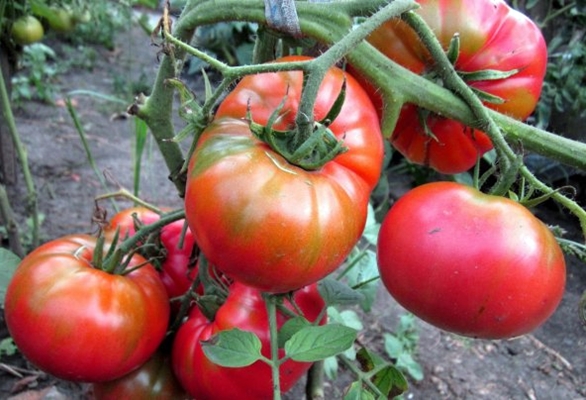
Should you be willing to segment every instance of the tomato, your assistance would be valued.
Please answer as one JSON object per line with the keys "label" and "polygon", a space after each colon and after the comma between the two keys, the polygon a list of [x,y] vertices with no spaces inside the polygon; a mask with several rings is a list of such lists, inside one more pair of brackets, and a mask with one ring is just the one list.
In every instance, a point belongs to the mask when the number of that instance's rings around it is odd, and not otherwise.
{"label": "tomato", "polygon": [[[500,104],[485,102],[486,106],[521,120],[527,118],[533,111],[539,98],[547,64],[547,46],[539,28],[525,15],[511,8],[502,0],[417,0],[421,7],[416,11],[435,33],[443,47],[447,50],[453,35],[460,34],[460,51],[455,64],[456,71],[469,73],[485,70],[508,71],[519,70],[513,76],[499,79],[470,81],[469,86],[502,98],[504,102]],[[465,171],[474,165],[479,157],[493,146],[484,132],[467,128],[458,123],[433,114],[425,118],[434,136],[427,134],[419,122],[415,107],[410,107],[401,113],[391,139],[394,147],[413,162],[428,165],[440,172],[452,174]],[[421,74],[429,72],[433,67],[433,60],[418,37],[405,22],[391,19],[374,32],[367,40],[389,58],[412,71]]]}
{"label": "tomato", "polygon": [[166,293],[155,269],[140,256],[133,256],[126,267],[127,273],[123,275],[110,274],[93,266],[91,262],[95,250],[96,238],[84,235],[70,235],[51,241],[37,248],[23,259],[10,282],[6,292],[5,311],[6,324],[15,343],[24,356],[41,369],[59,378],[74,381],[97,382],[116,379],[139,367],[155,352],[165,335],[169,317],[169,305]]}
{"label": "tomato", "polygon": [[[257,334],[262,344],[261,352],[265,357],[270,358],[270,340],[267,311],[264,301],[259,291],[235,281],[230,288],[228,297],[217,313],[214,321],[209,321],[197,307],[192,310],[187,320],[179,329],[174,340],[172,352],[172,361],[173,369],[180,382],[190,395],[199,400],[260,400],[273,398],[271,370],[268,364],[258,361],[249,366],[241,368],[230,368],[218,366],[210,361],[202,351],[201,342],[209,339],[219,332],[236,328]],[[317,285],[311,285],[295,292],[294,300],[308,321],[315,321],[325,305],[317,290]],[[282,392],[287,392],[304,374],[312,364],[288,360],[280,365],[280,380]],[[280,328],[288,318],[281,313],[277,313],[278,325]],[[292,306],[286,302],[286,306],[293,311]],[[280,357],[285,354],[280,349]]]}
{"label": "tomato", "polygon": [[274,128],[280,130],[292,129],[298,107],[303,79],[301,71],[261,74],[244,77],[220,105],[214,122],[205,130],[189,163],[185,202],[186,218],[200,248],[212,264],[229,277],[265,291],[284,292],[299,288],[323,278],[340,265],[361,236],[365,224],[369,195],[380,176],[383,154],[383,145],[377,113],[367,95],[355,79],[336,68],[332,68],[325,77],[316,100],[315,119],[320,120],[325,117],[336,99],[345,79],[346,95],[341,111],[329,127],[338,139],[342,139],[348,150],[317,170],[309,171],[291,164],[252,134],[245,119],[249,107],[254,122],[265,126],[271,113],[286,99]]}
{"label": "tomato", "polygon": [[[195,238],[188,227],[183,235],[185,220],[181,219],[164,226],[158,235],[159,246],[153,252],[151,248],[147,248],[147,258],[154,257],[160,261],[161,267],[159,274],[170,299],[181,296],[189,290],[197,274],[197,268],[192,265],[191,259],[195,244]],[[152,224],[160,219],[160,215],[145,207],[133,207],[121,211],[115,214],[103,230],[104,235],[111,240],[118,228],[120,239],[136,234],[134,215],[144,225]]]}
{"label": "tomato", "polygon": [[68,33],[72,31],[75,26],[75,22],[72,14],[70,11],[60,8],[53,8],[50,13],[46,14],[47,21],[51,30],[60,33]]}
{"label": "tomato", "polygon": [[555,310],[563,295],[566,277],[564,256],[551,231],[526,208],[510,199],[484,194],[471,187],[451,182],[434,182],[417,187],[400,198],[392,207],[382,223],[378,241],[378,261],[381,279],[391,295],[408,310],[436,327],[465,336],[490,339],[508,338],[528,333],[544,322]]}
{"label": "tomato", "polygon": [[40,41],[44,35],[44,30],[42,25],[38,19],[31,15],[27,15],[19,18],[14,21],[11,30],[12,39],[19,45],[28,45]]}
{"label": "tomato", "polygon": [[95,400],[112,400],[129,399],[152,400],[184,400],[188,399],[188,395],[181,386],[174,375],[171,368],[170,357],[161,350],[159,350],[143,365],[129,374],[113,381],[98,383],[92,385]]}

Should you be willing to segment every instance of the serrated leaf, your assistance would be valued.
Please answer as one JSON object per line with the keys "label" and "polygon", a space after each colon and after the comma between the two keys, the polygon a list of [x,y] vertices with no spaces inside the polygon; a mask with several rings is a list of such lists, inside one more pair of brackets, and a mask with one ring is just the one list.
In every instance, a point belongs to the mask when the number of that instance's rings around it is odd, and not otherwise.
{"label": "serrated leaf", "polygon": [[283,348],[286,342],[296,333],[302,329],[306,327],[311,326],[311,323],[306,319],[300,316],[287,320],[283,325],[279,331],[278,338],[279,348]]}
{"label": "serrated leaf", "polygon": [[262,345],[260,339],[253,333],[237,329],[234,329],[220,332],[208,340],[201,342],[203,352],[209,360],[220,366],[229,367],[244,367],[250,365],[259,360],[262,359],[261,350]]}
{"label": "serrated leaf", "polygon": [[346,284],[330,277],[327,277],[318,283],[318,290],[327,306],[337,305],[341,305],[345,306],[358,304],[364,300],[364,294],[353,289]]}
{"label": "serrated leaf", "polygon": [[340,353],[348,349],[353,343],[357,335],[357,331],[351,328],[338,324],[330,324],[322,326],[312,326],[304,328],[295,334],[284,346],[286,355],[295,361],[308,362],[315,362]]}
{"label": "serrated leaf", "polygon": [[15,271],[21,260],[17,255],[6,249],[0,247],[0,304],[3,308],[5,299],[6,291],[9,284]]}

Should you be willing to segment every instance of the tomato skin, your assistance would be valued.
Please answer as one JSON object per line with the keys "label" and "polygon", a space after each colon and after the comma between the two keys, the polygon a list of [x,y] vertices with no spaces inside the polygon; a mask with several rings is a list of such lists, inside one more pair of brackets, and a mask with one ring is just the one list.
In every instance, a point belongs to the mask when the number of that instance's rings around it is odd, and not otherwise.
{"label": "tomato skin", "polygon": [[[183,236],[184,219],[180,219],[164,226],[160,231],[159,238],[162,245],[162,262],[159,274],[170,299],[181,296],[189,290],[198,272],[197,268],[191,265],[191,257],[195,244],[195,240],[191,231],[188,227]],[[122,210],[113,216],[103,231],[106,238],[112,239],[117,229],[119,230],[119,238],[123,239],[136,233],[133,215],[144,225],[152,224],[160,219],[160,215],[145,207],[138,206]]]}
{"label": "tomato skin", "polygon": [[[519,69],[516,74],[505,79],[470,81],[470,86],[497,96],[505,100],[502,104],[484,103],[488,107],[521,120],[526,119],[533,111],[539,99],[547,64],[547,46],[539,28],[525,15],[513,9],[501,0],[417,0],[421,7],[416,11],[435,33],[444,49],[448,48],[451,38],[458,32],[460,37],[460,53],[455,64],[456,70],[464,72],[487,70],[509,71]],[[426,165],[444,173],[454,173],[466,171],[476,163],[477,158],[493,146],[487,146],[488,138],[485,133],[477,130],[456,141],[446,142],[436,142],[425,134],[422,127],[416,128],[413,118],[417,115],[412,111],[403,111],[400,116],[391,140],[397,149],[413,162]],[[425,73],[433,61],[416,34],[403,21],[392,20],[385,23],[367,39],[371,44],[392,60],[418,74]],[[431,124],[440,127],[445,123],[458,134],[466,129],[459,124],[433,115]],[[460,152],[460,142],[464,148],[478,148],[476,154],[472,153],[465,157],[453,154]],[[432,128],[437,137],[436,129],[448,131],[448,127]],[[456,160],[449,164],[443,158]]]}
{"label": "tomato skin", "polygon": [[70,235],[49,242],[37,248],[22,260],[7,288],[5,308],[6,325],[14,341],[24,356],[41,369],[59,378],[74,381],[97,382],[115,379],[128,373],[142,364],[154,353],[166,333],[169,316],[169,303],[163,286],[155,269],[137,254],[130,261],[128,269],[145,264],[126,275],[113,275],[93,267],[91,261],[96,245],[95,238],[85,235]]}
{"label": "tomato skin", "polygon": [[550,230],[523,206],[509,199],[484,194],[473,188],[451,182],[434,182],[417,187],[400,198],[392,207],[383,221],[379,235],[377,254],[381,279],[389,292],[401,305],[422,319],[441,329],[470,337],[490,339],[508,338],[526,334],[541,325],[555,310],[563,296],[566,276],[564,255]]}
{"label": "tomato skin", "polygon": [[[301,92],[302,72],[294,72],[263,74],[244,77],[218,108],[216,120],[203,132],[189,164],[185,201],[186,218],[199,246],[211,263],[227,276],[267,292],[286,292],[305,286],[326,276],[341,264],[361,236],[365,223],[370,192],[378,181],[382,167],[383,146],[377,114],[366,94],[353,78],[347,75],[346,100],[339,115],[329,127],[349,150],[315,171],[308,171],[291,164],[252,134],[245,119],[248,107],[255,123],[266,124],[269,116],[286,97],[286,102],[274,128],[280,130],[289,129],[293,126]],[[335,100],[344,80],[344,72],[333,68],[327,75],[317,98],[315,110],[316,120],[324,118]]]}
{"label": "tomato skin", "polygon": [[16,43],[20,45],[28,45],[40,41],[44,35],[44,30],[42,25],[38,19],[31,15],[27,15],[19,18],[14,21],[11,30],[11,36]]}
{"label": "tomato skin", "polygon": [[[240,283],[236,282],[231,285],[228,297],[217,313],[214,321],[209,321],[196,306],[191,312],[188,319],[179,329],[174,340],[172,352],[172,363],[174,372],[183,386],[191,396],[199,400],[268,400],[273,398],[273,390],[270,366],[261,361],[242,368],[228,368],[219,366],[208,360],[201,348],[201,341],[207,340],[219,332],[236,328],[254,333],[258,336],[262,344],[261,352],[265,357],[270,358],[270,340],[267,311],[260,291]],[[295,292],[294,297],[296,303],[309,321],[315,321],[325,305],[317,290],[317,285],[311,285]],[[280,380],[282,392],[287,392],[307,371],[312,364],[287,360],[280,366]],[[283,314],[277,313],[277,323],[280,328],[287,319]],[[292,309],[289,303],[285,302],[288,308]],[[285,354],[280,349],[280,357]]]}
{"label": "tomato skin", "polygon": [[102,383],[94,383],[92,387],[95,400],[112,400],[129,399],[152,400],[184,400],[188,399],[188,395],[180,385],[172,371],[169,356],[159,350],[144,364],[129,374],[122,377],[116,380]]}

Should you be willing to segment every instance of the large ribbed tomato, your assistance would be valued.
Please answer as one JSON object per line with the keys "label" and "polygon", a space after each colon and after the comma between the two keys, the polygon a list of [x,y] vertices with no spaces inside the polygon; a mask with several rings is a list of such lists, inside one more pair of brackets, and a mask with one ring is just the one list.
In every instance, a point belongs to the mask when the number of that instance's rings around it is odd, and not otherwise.
{"label": "large ribbed tomato", "polygon": [[392,207],[382,223],[378,243],[378,260],[381,279],[392,296],[407,309],[422,319],[442,329],[467,336],[490,339],[507,338],[528,333],[544,322],[555,310],[562,298],[566,277],[564,256],[554,236],[549,229],[526,208],[510,199],[484,194],[471,187],[452,182],[434,182],[417,187],[403,195]]}
{"label": "large ribbed tomato", "polygon": [[170,310],[167,295],[155,269],[142,256],[134,255],[126,267],[126,274],[111,274],[95,267],[91,262],[96,248],[96,238],[84,235],[70,235],[48,242],[34,250],[22,260],[10,282],[6,292],[5,313],[6,324],[15,343],[24,356],[41,369],[61,379],[90,382],[101,382],[119,378],[142,365],[156,350],[166,334]]}
{"label": "large ribbed tomato", "polygon": [[[432,29],[445,49],[448,49],[451,39],[458,33],[460,41],[460,52],[454,65],[458,72],[469,73],[487,70],[504,71],[518,71],[511,76],[494,80],[482,79],[468,81],[471,87],[501,98],[505,102],[501,104],[485,102],[488,107],[521,120],[527,118],[533,111],[539,98],[547,63],[547,47],[539,28],[525,15],[511,8],[502,0],[417,0],[421,7],[416,11]],[[466,127],[459,123],[434,114],[424,116],[418,115],[417,107],[409,106],[403,110],[391,138],[393,145],[412,162],[427,165],[443,173],[461,173],[473,166],[481,155],[493,147],[485,133]],[[389,58],[416,73],[423,74],[432,71],[434,62],[419,38],[405,22],[397,19],[388,21],[369,37],[368,41]],[[426,131],[419,119],[425,119],[430,131]]]}
{"label": "large ribbed tomato", "polygon": [[349,149],[316,170],[308,171],[290,163],[253,135],[245,118],[248,110],[255,123],[264,125],[282,101],[286,100],[273,128],[280,130],[292,129],[298,108],[303,80],[302,71],[260,74],[245,77],[220,105],[216,119],[202,134],[189,164],[185,202],[186,218],[200,248],[212,264],[228,276],[264,291],[284,292],[300,288],[326,276],[341,264],[361,236],[365,223],[370,192],[378,181],[382,166],[383,146],[377,113],[366,93],[354,79],[339,69],[333,67],[322,82],[315,105],[315,120],[324,119],[332,107],[345,81],[346,85],[345,101],[339,114],[329,126],[334,135]]}

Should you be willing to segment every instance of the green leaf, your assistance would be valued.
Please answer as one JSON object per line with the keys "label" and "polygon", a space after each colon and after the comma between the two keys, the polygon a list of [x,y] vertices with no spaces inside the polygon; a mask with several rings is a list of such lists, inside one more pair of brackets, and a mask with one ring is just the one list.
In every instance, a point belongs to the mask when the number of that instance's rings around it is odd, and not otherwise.
{"label": "green leaf", "polygon": [[330,357],[329,357],[324,360],[324,371],[327,378],[333,381],[337,379],[338,363],[337,358],[334,356]]}
{"label": "green leaf", "polygon": [[347,391],[343,398],[345,400],[374,400],[375,396],[370,392],[364,388],[360,381],[357,381],[352,383],[350,387]]}
{"label": "green leaf", "polygon": [[283,348],[286,342],[296,333],[302,329],[306,327],[311,326],[311,323],[306,319],[300,316],[287,320],[283,325],[279,331],[278,338],[279,348]]}
{"label": "green leaf", "polygon": [[[375,300],[378,287],[380,283],[380,279],[376,279],[379,275],[378,267],[376,259],[376,255],[373,250],[367,249],[346,276],[349,285],[354,288],[360,293],[364,295],[364,299],[360,303],[361,308],[366,312],[370,311]],[[362,254],[361,251],[354,249],[350,257],[356,257],[356,254]]]}
{"label": "green leaf", "polygon": [[244,367],[250,365],[259,360],[262,359],[261,350],[262,345],[260,339],[253,333],[236,329],[220,332],[206,341],[202,341],[202,350],[209,360],[220,366],[229,367]]}
{"label": "green leaf", "polygon": [[296,361],[307,362],[315,362],[340,353],[348,349],[353,343],[357,335],[357,331],[351,328],[338,324],[330,324],[322,326],[309,326],[297,332],[284,346],[285,350],[287,356]]}
{"label": "green leaf", "polygon": [[405,352],[405,350],[402,342],[399,338],[392,334],[386,333],[384,336],[384,346],[386,351],[390,357],[394,359],[398,359],[401,354]]}
{"label": "green leaf", "polygon": [[359,331],[363,329],[363,325],[358,314],[353,310],[347,310],[339,311],[333,307],[328,307],[328,320],[334,323],[339,323]]}
{"label": "green leaf", "polygon": [[373,376],[372,381],[381,392],[389,398],[393,398],[407,391],[408,387],[408,383],[404,376],[399,369],[392,365],[388,365]]}
{"label": "green leaf", "polygon": [[3,308],[7,288],[13,276],[15,271],[21,260],[17,255],[6,249],[0,247],[0,304]]}
{"label": "green leaf", "polygon": [[358,304],[364,301],[364,294],[351,288],[346,284],[330,277],[327,277],[318,283],[318,289],[327,306],[337,305],[341,305],[345,306]]}
{"label": "green leaf", "polygon": [[414,379],[418,381],[422,380],[424,376],[422,366],[418,362],[414,360],[413,356],[408,353],[404,352],[399,355],[396,364],[397,368],[401,369],[405,371]]}
{"label": "green leaf", "polygon": [[380,232],[380,223],[377,222],[375,216],[375,212],[373,207],[371,203],[369,203],[368,208],[367,219],[364,231],[362,236],[368,243],[376,246],[377,245],[379,230]]}

